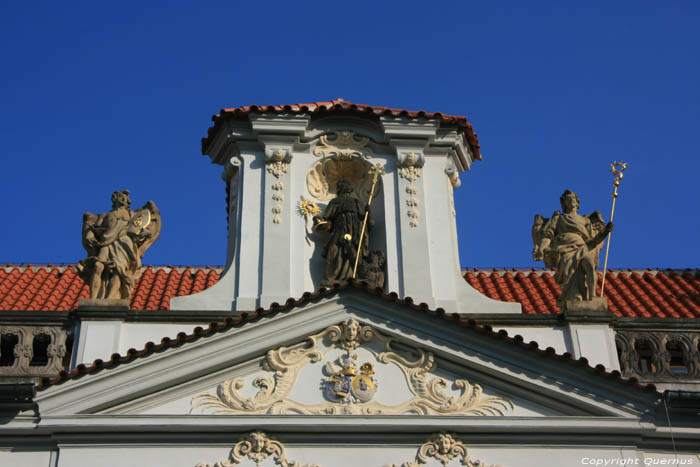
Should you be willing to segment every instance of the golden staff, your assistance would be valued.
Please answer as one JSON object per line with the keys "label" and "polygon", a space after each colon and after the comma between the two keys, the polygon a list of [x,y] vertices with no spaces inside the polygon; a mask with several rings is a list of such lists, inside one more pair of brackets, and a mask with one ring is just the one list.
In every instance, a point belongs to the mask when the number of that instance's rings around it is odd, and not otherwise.
{"label": "golden staff", "polygon": [[[623,177],[622,172],[627,168],[628,164],[623,162],[619,162],[614,161],[611,165],[610,171],[615,175],[614,182],[614,191],[612,195],[613,200],[610,221],[611,223],[613,220],[615,209],[615,203],[618,196],[618,188]],[[609,231],[604,264],[604,269],[602,277],[601,290],[601,297],[603,297],[608,257],[610,245],[611,233]]]}
{"label": "golden staff", "polygon": [[362,245],[368,219],[369,211],[369,207],[373,198],[375,188],[379,175],[383,175],[385,172],[383,168],[380,164],[377,164],[371,168],[370,167],[369,173],[373,175],[372,184],[363,222],[362,228],[359,240],[358,249],[354,266],[352,278],[355,279],[361,253]]}

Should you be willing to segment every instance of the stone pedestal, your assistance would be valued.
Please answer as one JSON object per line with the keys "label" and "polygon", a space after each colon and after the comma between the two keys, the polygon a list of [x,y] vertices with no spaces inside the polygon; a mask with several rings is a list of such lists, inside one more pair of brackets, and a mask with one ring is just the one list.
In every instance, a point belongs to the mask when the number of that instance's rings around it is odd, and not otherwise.
{"label": "stone pedestal", "polygon": [[583,300],[579,301],[573,300],[569,300],[565,301],[562,310],[567,318],[576,317],[611,317],[612,313],[608,310],[607,299],[603,297],[595,297],[591,300]]}

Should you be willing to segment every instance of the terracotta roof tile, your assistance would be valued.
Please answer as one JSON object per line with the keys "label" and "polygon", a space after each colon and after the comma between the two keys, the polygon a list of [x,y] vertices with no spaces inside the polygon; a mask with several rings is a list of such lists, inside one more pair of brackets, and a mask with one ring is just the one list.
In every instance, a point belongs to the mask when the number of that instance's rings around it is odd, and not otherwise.
{"label": "terracotta roof tile", "polygon": [[[70,311],[76,309],[80,299],[89,298],[89,288],[79,276],[73,266],[27,266],[7,265],[0,267],[0,310],[29,310]],[[169,302],[172,297],[192,294],[205,289],[218,281],[223,268],[157,267],[150,266],[145,268],[141,277],[137,282],[132,293],[131,308],[142,310],[158,310],[169,309]],[[189,278],[195,274],[201,277],[199,283]]]}
{"label": "terracotta roof tile", "polygon": [[660,396],[653,384],[640,385],[636,378],[624,379],[619,371],[608,372],[603,365],[590,366],[585,356],[575,360],[570,353],[558,354],[551,346],[543,351],[535,340],[525,344],[523,337],[518,334],[511,338],[505,330],[494,332],[491,325],[478,325],[474,319],[466,319],[458,314],[448,314],[441,308],[432,310],[424,303],[416,305],[410,297],[400,298],[394,293],[386,293],[378,288],[370,288],[366,282],[351,280],[343,285],[337,284],[328,289],[323,287],[314,293],[306,292],[298,299],[290,298],[283,304],[274,303],[267,309],[259,308],[252,312],[229,317],[222,321],[212,323],[205,329],[197,326],[191,334],[179,333],[175,339],[164,337],[159,345],[148,341],[142,350],[129,349],[125,355],[113,354],[108,362],[98,359],[89,366],[81,364],[69,373],[63,370],[54,378],[43,378],[36,387],[40,390],[88,374],[92,374],[130,362],[138,358],[144,358],[156,353],[225,331],[233,327],[242,326],[262,316],[270,316],[282,312],[292,312],[296,307],[323,298],[327,298],[349,289],[355,289],[407,307],[410,311],[428,313],[436,318],[453,322],[459,326],[503,341],[510,345],[515,345],[527,351],[536,352],[540,357],[554,359],[581,368],[600,377],[617,381],[622,384]]}
{"label": "terracotta roof tile", "polygon": [[412,118],[439,119],[442,124],[457,126],[464,135],[476,159],[482,159],[477,136],[473,129],[472,125],[467,122],[467,118],[463,116],[446,115],[439,112],[411,111],[403,109],[393,109],[385,107],[350,103],[340,98],[332,101],[285,105],[253,105],[234,108],[227,108],[223,109],[212,117],[214,124],[208,131],[208,136],[202,139],[202,152],[206,155],[211,136],[217,131],[218,123],[227,118],[247,119],[249,114],[254,112],[261,113],[269,112],[274,113],[304,113],[319,114],[335,112],[348,112],[379,116],[391,116]]}
{"label": "terracotta roof tile", "polygon": [[[648,270],[644,271],[611,271],[606,277],[605,293],[611,311],[619,317],[680,318],[700,318],[700,271],[691,270],[681,271]],[[8,265],[0,267],[0,310],[45,310],[68,311],[77,308],[78,301],[89,296],[88,287],[77,275],[73,266],[24,266]],[[496,300],[522,303],[523,314],[559,314],[560,310],[556,302],[560,292],[551,272],[539,270],[475,270],[464,271],[464,279],[478,291]],[[217,267],[197,267],[147,266],[132,293],[131,308],[141,310],[168,310],[171,297],[193,294],[209,288],[218,281],[223,270]]]}

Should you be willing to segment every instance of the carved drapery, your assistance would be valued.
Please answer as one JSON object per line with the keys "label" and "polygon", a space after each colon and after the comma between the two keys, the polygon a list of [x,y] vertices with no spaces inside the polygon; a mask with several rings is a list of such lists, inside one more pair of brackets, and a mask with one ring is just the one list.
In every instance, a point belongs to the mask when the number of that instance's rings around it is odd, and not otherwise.
{"label": "carved drapery", "polygon": [[419,200],[415,197],[418,192],[415,182],[421,177],[424,160],[423,156],[414,152],[399,153],[399,176],[409,182],[409,185],[404,189],[409,196],[406,202],[408,207],[407,212],[409,219],[409,225],[414,228],[419,226],[420,220]]}
{"label": "carved drapery", "polygon": [[[67,332],[57,327],[41,326],[0,326],[0,339],[16,339],[16,343],[12,349],[12,356],[0,354],[3,361],[9,361],[14,357],[11,364],[4,366],[0,366],[0,376],[9,377],[51,377],[63,370],[63,358],[66,354],[66,344]],[[48,339],[48,343],[44,342],[40,347],[46,347],[46,354],[38,357],[46,358],[46,365],[31,364],[34,357],[35,339]]]}
{"label": "carved drapery", "polygon": [[288,172],[291,158],[291,154],[289,150],[281,148],[268,148],[265,150],[266,168],[267,172],[271,174],[275,177],[275,181],[272,183],[271,188],[273,190],[272,199],[274,203],[271,211],[273,215],[273,224],[281,224],[282,220],[281,215],[283,211],[282,201],[284,201],[284,184],[281,177]]}
{"label": "carved drapery", "polygon": [[271,456],[276,465],[283,467],[318,467],[318,464],[302,464],[296,461],[289,461],[286,456],[286,450],[284,445],[275,439],[270,437],[263,432],[257,431],[246,434],[232,449],[228,459],[214,463],[216,464],[199,463],[196,467],[230,467],[241,463],[246,457],[260,466],[263,461]]}
{"label": "carved drapery", "polygon": [[[431,458],[440,461],[444,467],[453,460],[457,459],[461,465],[471,467],[489,467],[481,461],[471,459],[468,447],[458,440],[452,435],[444,432],[432,435],[424,444],[419,447],[418,452],[414,461],[406,461],[399,465],[395,464],[387,464],[383,467],[417,467],[421,464],[426,464]],[[493,465],[491,467],[502,467],[499,465]]]}
{"label": "carved drapery", "polygon": [[[251,384],[259,390],[254,397],[245,397],[239,392],[245,385],[245,378],[235,378],[224,382],[218,386],[215,395],[207,392],[193,396],[191,412],[229,414],[374,414],[397,415],[403,414],[426,415],[503,415],[505,411],[514,407],[510,401],[497,396],[485,396],[481,387],[462,379],[455,380],[453,386],[458,392],[457,396],[446,393],[449,381],[435,375],[437,363],[432,353],[416,348],[409,352],[396,350],[394,340],[367,326],[362,326],[353,318],[306,338],[302,343],[289,347],[282,347],[268,351],[262,369],[272,375],[256,377]],[[413,397],[406,401],[395,405],[389,405],[376,402],[366,402],[351,397],[338,401],[329,401],[313,404],[302,403],[288,398],[295,386],[301,369],[307,365],[321,361],[332,348],[344,349],[348,354],[361,346],[374,356],[379,363],[396,365],[404,375],[407,387]],[[365,344],[374,340],[381,345],[383,351],[377,351]],[[320,346],[323,341],[328,347]]]}
{"label": "carved drapery", "polygon": [[641,381],[650,382],[696,381],[700,379],[700,332],[649,331],[623,330],[617,330],[615,338],[621,370],[625,377],[635,377]]}

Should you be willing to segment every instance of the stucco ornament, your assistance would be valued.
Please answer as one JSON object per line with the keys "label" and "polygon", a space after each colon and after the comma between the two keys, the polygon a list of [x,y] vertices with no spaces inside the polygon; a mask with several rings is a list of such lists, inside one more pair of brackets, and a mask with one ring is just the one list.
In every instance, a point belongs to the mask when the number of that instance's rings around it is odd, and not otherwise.
{"label": "stucco ornament", "polygon": [[273,214],[273,224],[281,224],[282,220],[281,215],[283,211],[282,201],[284,201],[284,183],[279,179],[288,172],[291,158],[291,154],[288,150],[281,148],[268,148],[265,153],[267,171],[274,176],[276,180],[272,183],[271,188],[273,191],[272,197],[274,204],[271,210]]}
{"label": "stucco ornament", "polygon": [[[499,465],[494,465],[488,466],[480,460],[472,460],[470,456],[468,447],[464,445],[461,441],[457,440],[454,435],[448,434],[443,432],[432,435],[419,449],[415,461],[409,461],[402,463],[400,467],[415,467],[421,464],[426,464],[431,458],[440,461],[443,466],[447,466],[451,461],[457,459],[461,465],[471,467],[502,467]],[[387,464],[383,467],[399,467],[397,464]]]}
{"label": "stucco ornament", "polygon": [[338,359],[340,365],[340,369],[336,370],[331,361],[326,363],[325,371],[329,376],[323,381],[324,391],[324,395],[328,400],[336,402],[366,402],[370,401],[376,392],[378,383],[372,375],[374,374],[374,367],[371,363],[367,362],[362,365],[359,371],[355,362],[357,355],[346,355]]}
{"label": "stucco ornament", "polygon": [[461,187],[461,181],[459,177],[459,172],[453,160],[449,157],[445,171],[449,181],[450,201],[451,210],[453,217],[456,217],[456,212],[454,200],[454,189]]}
{"label": "stucco ornament", "polygon": [[[225,381],[217,387],[215,394],[207,392],[193,396],[191,413],[242,414],[307,414],[311,415],[336,414],[365,415],[370,414],[399,415],[502,415],[514,406],[509,400],[496,396],[484,396],[482,388],[463,379],[456,379],[451,386],[458,392],[454,395],[447,394],[448,380],[434,375],[438,367],[434,355],[419,348],[398,351],[394,347],[394,340],[352,318],[310,336],[298,344],[268,351],[261,368],[272,375],[256,377],[251,383],[259,392],[252,397],[245,397],[239,391],[245,387],[245,379],[241,377]],[[304,403],[293,400],[289,397],[298,382],[300,372],[305,366],[321,361],[334,349],[342,349],[346,354],[344,360],[355,360],[350,352],[360,348],[370,353],[374,359],[363,364],[358,373],[367,377],[355,380],[352,369],[338,371],[323,364],[318,371],[318,390],[325,391],[329,382],[322,375],[348,377],[348,392],[354,397],[328,397],[321,403]],[[409,399],[390,405],[370,400],[381,390],[382,365],[394,365],[403,373],[407,390],[413,395]],[[355,395],[352,390],[352,384],[356,384]]]}
{"label": "stucco ornament", "polygon": [[367,146],[370,140],[368,137],[360,136],[349,130],[333,131],[331,133],[320,136],[318,145],[314,148],[314,155],[323,157],[334,156],[339,159],[344,160],[349,160],[355,157],[370,158],[371,154]]}
{"label": "stucco ornament", "polygon": [[532,236],[534,245],[533,260],[542,260],[548,268],[555,269],[555,281],[560,285],[562,292],[557,304],[563,309],[571,308],[578,302],[602,302],[595,306],[604,307],[604,303],[596,295],[597,269],[601,249],[605,238],[613,227],[612,223],[605,224],[600,211],[584,216],[577,214],[581,202],[574,191],[566,190],[561,196],[560,201],[563,212],[555,211],[549,220],[537,214],[532,229]]}
{"label": "stucco ornament", "polygon": [[408,207],[407,214],[409,218],[409,225],[414,228],[419,226],[420,215],[419,202],[415,195],[419,192],[415,184],[422,174],[422,166],[424,162],[423,156],[413,152],[399,154],[399,173],[400,177],[408,181],[409,185],[404,189],[409,196],[406,202]]}
{"label": "stucco ornament", "polygon": [[[337,157],[327,157],[315,162],[307,173],[306,181],[309,194],[321,202],[327,202],[337,196],[336,185],[340,179],[349,179],[353,188],[352,196],[364,202],[368,201],[372,183],[372,177],[368,170],[373,166],[361,158],[342,159]],[[381,178],[375,188],[374,196],[376,197],[381,191]]]}
{"label": "stucco ornament", "polygon": [[284,445],[260,431],[247,433],[233,448],[228,459],[214,463],[216,464],[199,463],[196,467],[230,467],[241,463],[246,457],[254,462],[259,467],[263,461],[269,457],[272,457],[276,465],[283,467],[318,467],[318,464],[302,464],[296,461],[290,461],[286,458],[286,454]]}
{"label": "stucco ornament", "polygon": [[129,190],[123,190],[112,193],[112,210],[100,215],[85,213],[83,217],[82,242],[88,254],[87,258],[79,262],[76,267],[80,276],[90,287],[90,299],[129,299],[134,285],[141,273],[141,259],[147,250],[159,237],[162,223],[159,211],[151,200],[135,212],[130,209],[131,202]]}

